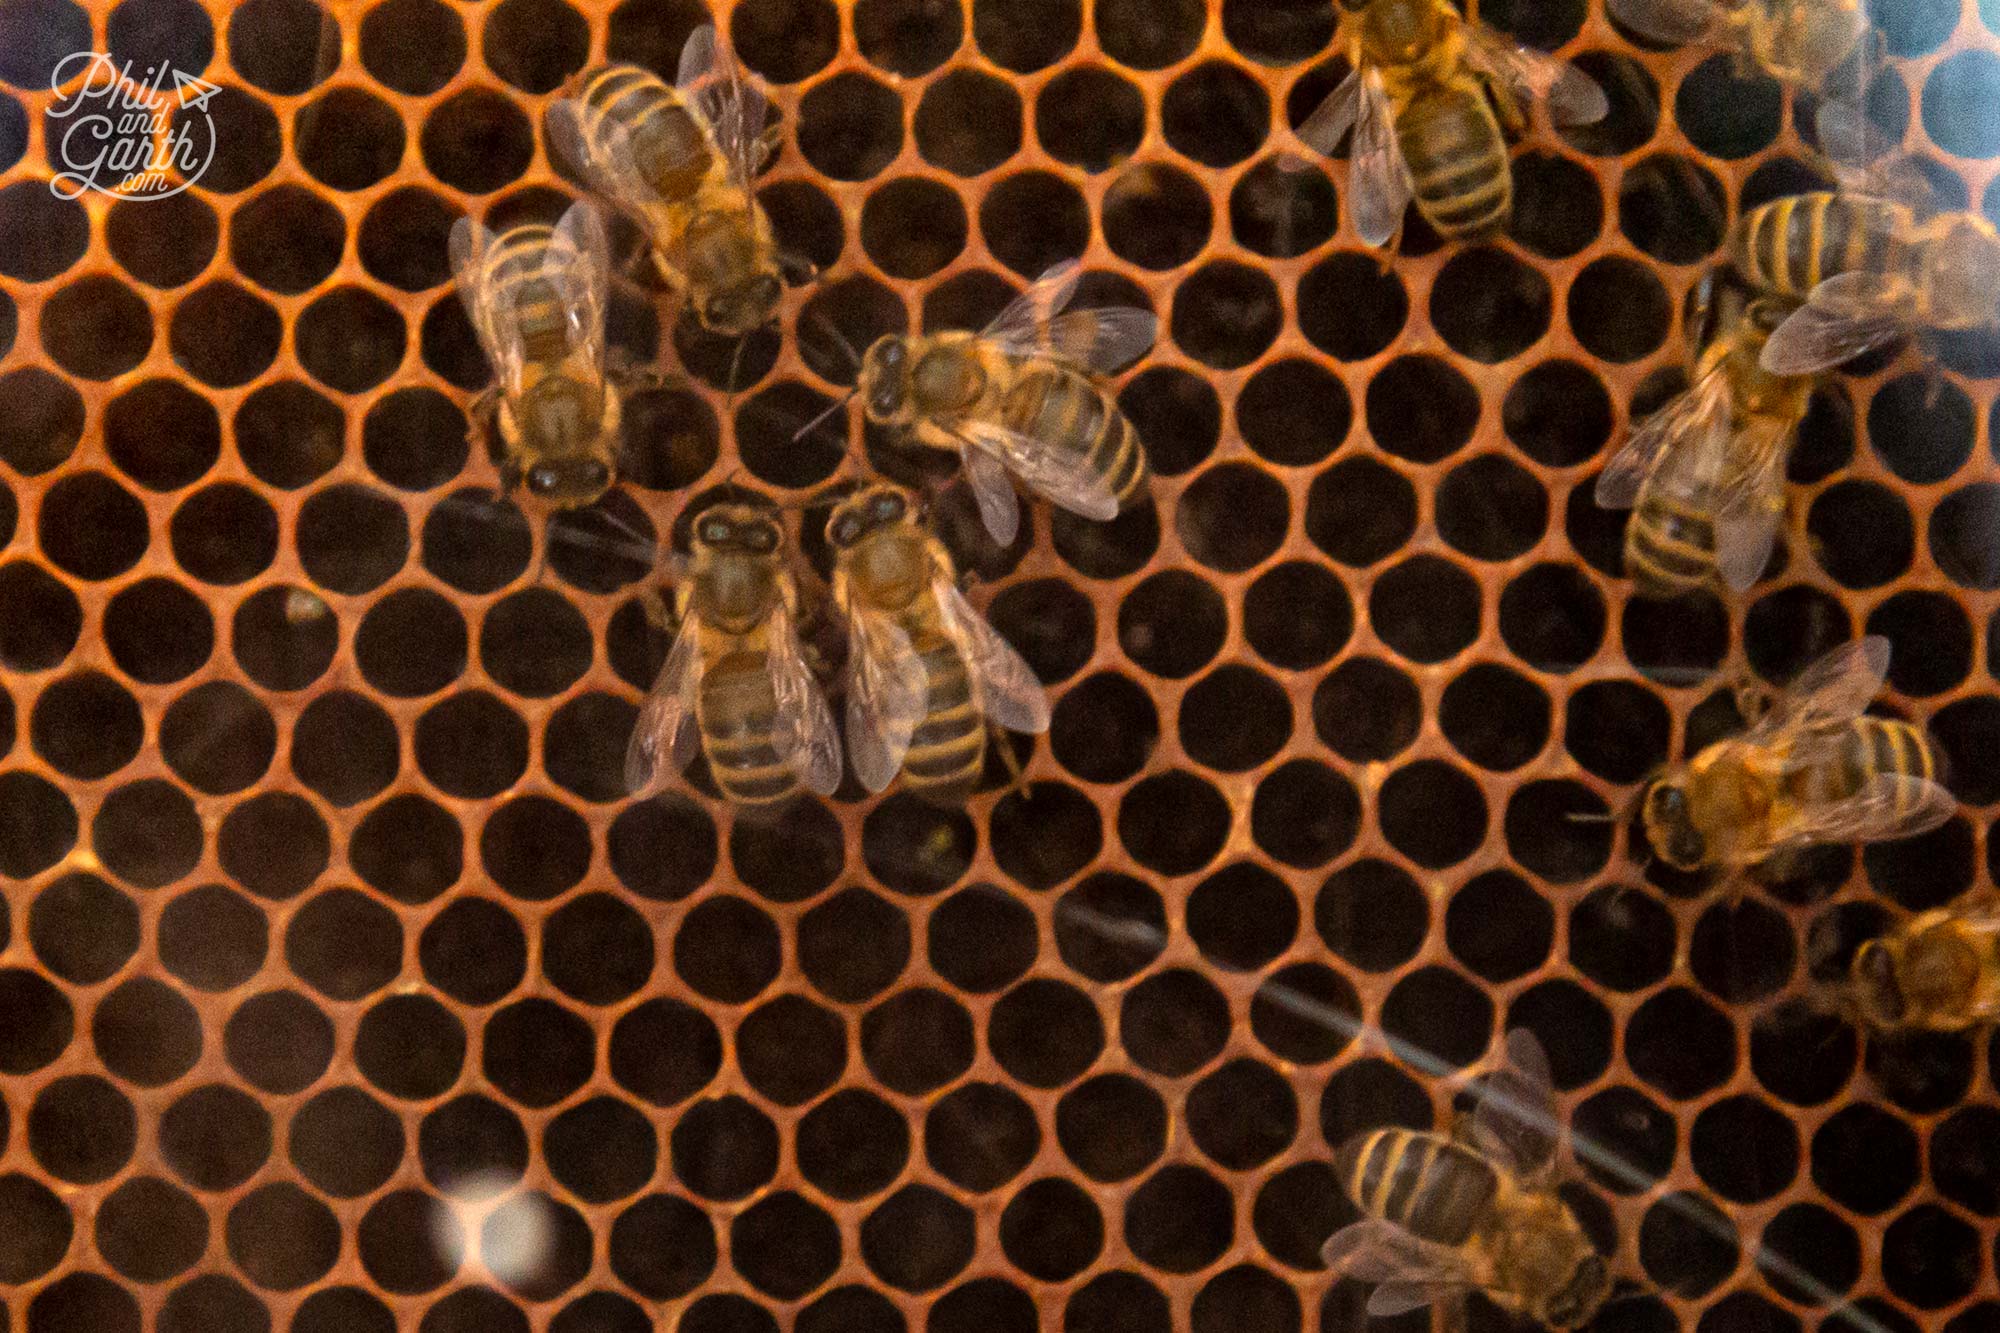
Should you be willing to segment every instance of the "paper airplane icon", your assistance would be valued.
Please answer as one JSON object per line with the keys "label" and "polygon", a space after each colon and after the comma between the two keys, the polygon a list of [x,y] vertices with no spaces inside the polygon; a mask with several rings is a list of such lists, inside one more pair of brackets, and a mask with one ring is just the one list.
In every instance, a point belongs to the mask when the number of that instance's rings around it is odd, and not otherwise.
{"label": "paper airplane icon", "polygon": [[175,69],[173,74],[179,106],[184,109],[191,106],[204,110],[209,99],[222,91],[220,87],[198,77],[185,75]]}

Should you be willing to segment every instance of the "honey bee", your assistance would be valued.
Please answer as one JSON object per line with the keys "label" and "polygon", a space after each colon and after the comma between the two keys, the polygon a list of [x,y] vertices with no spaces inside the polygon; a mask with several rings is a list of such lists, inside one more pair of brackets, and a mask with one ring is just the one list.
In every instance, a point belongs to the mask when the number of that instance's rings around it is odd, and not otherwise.
{"label": "honey bee", "polygon": [[606,372],[604,324],[611,261],[601,221],[590,204],[573,204],[556,226],[524,225],[497,236],[469,217],[457,220],[449,237],[449,253],[458,288],[484,353],[495,370],[496,383],[474,405],[475,430],[496,417],[503,446],[501,473],[503,490],[524,483],[531,493],[566,508],[589,504],[601,496],[614,480],[621,401]]}
{"label": "honey bee", "polygon": [[922,337],[883,336],[866,349],[856,387],[870,421],[906,429],[922,444],[958,452],[983,523],[995,542],[1006,547],[1018,532],[1018,501],[1010,475],[1053,503],[1088,518],[1107,520],[1145,495],[1151,472],[1136,431],[1091,371],[1113,371],[1144,353],[1155,340],[1158,319],[1148,310],[1123,307],[1064,312],[1081,274],[1076,261],[1054,265],[981,332],[950,331]]}
{"label": "honey bee", "polygon": [[801,784],[820,794],[832,793],[841,778],[840,745],[828,705],[808,666],[796,632],[797,593],[782,556],[785,537],[772,513],[748,504],[724,503],[710,506],[696,517],[691,534],[692,556],[674,594],[680,628],[635,726],[626,757],[626,785],[634,794],[648,791],[669,772],[680,772],[692,756],[698,733],[715,783],[728,798],[747,807],[771,804],[792,795]]}
{"label": "honey bee", "polygon": [[1406,205],[1413,199],[1426,222],[1447,239],[1474,236],[1503,226],[1511,208],[1512,183],[1508,141],[1527,130],[1527,104],[1544,99],[1555,123],[1584,124],[1601,120],[1609,109],[1604,92],[1591,79],[1557,60],[1518,46],[1487,26],[1464,19],[1448,0],[1369,0],[1343,14],[1341,44],[1354,70],[1297,130],[1301,141],[1329,156],[1350,128],[1354,129],[1349,192],[1357,233],[1366,244],[1380,246],[1399,233]]}
{"label": "honey bee", "polygon": [[1506,1037],[1506,1065],[1490,1078],[1474,1111],[1459,1120],[1451,1136],[1402,1128],[1364,1130],[1338,1147],[1334,1170],[1363,1217],[1330,1237],[1321,1255],[1334,1272],[1378,1285],[1368,1300],[1368,1314],[1385,1317],[1455,1298],[1476,1287],[1504,1309],[1568,1330],[1588,1322],[1611,1292],[1610,1270],[1552,1184],[1557,1122],[1546,1058],[1532,1033],[1518,1028]]}
{"label": "honey bee", "polygon": [[726,336],[742,336],[770,321],[781,292],[782,259],[769,220],[754,196],[753,182],[773,143],[764,133],[766,102],[711,25],[697,29],[685,45],[673,88],[644,68],[622,64],[595,67],[578,77],[572,94],[551,106],[548,121],[552,143],[595,189],[638,222],[648,237],[661,278],[683,297],[703,327]]}
{"label": "honey bee", "polygon": [[1669,45],[1702,44],[1736,51],[1740,66],[1753,67],[1794,86],[1819,91],[1861,43],[1869,28],[1861,0],[1750,0],[1733,4],[1723,0],[1608,0],[1611,16],[1643,37]]}
{"label": "honey bee", "polygon": [[1679,596],[1717,581],[1737,591],[1749,587],[1763,571],[1775,542],[1784,505],[1784,471],[1790,439],[1807,410],[1814,378],[1774,376],[1759,365],[1760,352],[1785,310],[1772,300],[1720,301],[1713,273],[1704,281],[1697,320],[1714,316],[1719,328],[1694,365],[1693,384],[1638,427],[1598,479],[1595,499],[1601,508],[1635,510],[1625,536],[1625,565],[1640,594],[1659,597]]}
{"label": "honey bee", "polygon": [[1642,793],[1641,816],[1650,844],[1671,867],[1690,871],[1716,865],[1740,870],[1821,842],[1870,841],[1915,835],[1935,827],[1951,816],[1957,803],[1935,779],[1937,761],[1922,732],[1908,723],[1861,714],[1882,687],[1891,657],[1887,639],[1871,636],[1835,649],[1806,669],[1744,734],[1709,745],[1689,762],[1652,781]]}
{"label": "honey bee", "polygon": [[1847,989],[1852,1010],[1877,1030],[1957,1031],[2000,1019],[2000,892],[1975,890],[1947,906],[1925,912],[1903,922],[1886,935],[1864,942],[1851,962]]}
{"label": "honey bee", "polygon": [[909,787],[944,800],[968,793],[982,770],[988,724],[1035,735],[1047,731],[1051,716],[1043,687],[1029,666],[965,599],[955,579],[954,563],[942,544],[921,526],[909,492],[877,482],[843,499],[830,514],[825,534],[836,555],[833,599],[849,623],[850,646],[846,708],[849,757],[858,780],[871,792],[882,791],[901,771]]}

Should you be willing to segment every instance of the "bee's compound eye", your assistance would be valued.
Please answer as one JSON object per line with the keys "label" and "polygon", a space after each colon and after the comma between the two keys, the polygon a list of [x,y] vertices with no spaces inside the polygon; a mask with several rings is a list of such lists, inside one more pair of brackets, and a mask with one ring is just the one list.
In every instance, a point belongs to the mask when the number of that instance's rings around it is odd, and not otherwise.
{"label": "bee's compound eye", "polygon": [[706,542],[717,543],[728,541],[732,529],[726,520],[718,517],[704,520],[700,527],[700,535]]}
{"label": "bee's compound eye", "polygon": [[835,519],[829,532],[829,538],[834,545],[841,547],[849,546],[859,537],[860,521],[850,512]]}
{"label": "bee's compound eye", "polygon": [[779,534],[775,529],[767,525],[761,525],[751,530],[748,537],[748,543],[753,551],[767,553],[776,549],[779,539]]}
{"label": "bee's compound eye", "polygon": [[877,495],[871,503],[871,513],[879,519],[892,520],[901,517],[904,507],[901,497],[892,492],[884,492]]}
{"label": "bee's compound eye", "polygon": [[561,482],[561,473],[551,465],[540,465],[530,470],[526,479],[526,485],[531,492],[538,495],[548,495],[558,488]]}
{"label": "bee's compound eye", "polygon": [[894,369],[900,367],[905,360],[906,354],[904,345],[899,341],[891,341],[882,349],[881,358],[882,364],[887,368]]}

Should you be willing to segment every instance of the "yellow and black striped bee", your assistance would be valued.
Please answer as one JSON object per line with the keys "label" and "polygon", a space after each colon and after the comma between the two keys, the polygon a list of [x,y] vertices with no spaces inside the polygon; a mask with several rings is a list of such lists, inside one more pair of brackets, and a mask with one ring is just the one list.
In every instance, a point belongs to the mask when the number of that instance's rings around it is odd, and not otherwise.
{"label": "yellow and black striped bee", "polygon": [[1611,1293],[1610,1269],[1551,1182],[1558,1129],[1546,1057],[1530,1032],[1517,1028],[1506,1039],[1507,1065],[1489,1078],[1475,1111],[1461,1119],[1452,1137],[1398,1127],[1359,1132],[1337,1148],[1335,1171],[1363,1218],[1331,1236],[1321,1255],[1336,1274],[1379,1284],[1368,1300],[1368,1314],[1383,1317],[1457,1298],[1477,1288],[1501,1307],[1565,1330],[1587,1323]]}
{"label": "yellow and black striped bee", "polygon": [[770,321],[781,294],[781,257],[769,220],[754,196],[753,182],[772,144],[765,134],[766,99],[746,77],[712,25],[693,33],[684,48],[675,87],[636,65],[597,66],[578,77],[572,95],[551,106],[548,123],[553,144],[596,190],[639,223],[649,240],[662,279],[682,296],[704,328],[730,336],[744,335]]}
{"label": "yellow and black striped bee", "polygon": [[1746,0],[1735,5],[1724,0],[1608,0],[1610,16],[1644,37],[1667,45],[1700,44],[1736,51],[1739,65],[1759,69],[1782,82],[1817,92],[1858,47],[1869,29],[1862,0]]}
{"label": "yellow and black striped bee", "polygon": [[562,507],[584,506],[600,497],[614,480],[621,401],[606,372],[604,321],[609,289],[610,260],[602,222],[589,204],[574,204],[554,228],[543,225],[516,226],[498,237],[470,218],[459,218],[450,234],[449,251],[458,289],[497,381],[474,405],[475,430],[496,418],[502,443],[501,477],[504,490],[523,483],[531,493]]}
{"label": "yellow and black striped bee", "polygon": [[2000,894],[1989,889],[1970,892],[1951,904],[1909,918],[1884,936],[1864,942],[1851,962],[1846,994],[1852,1011],[1876,1030],[1956,1031],[2000,1020]]}
{"label": "yellow and black striped bee", "polygon": [[1737,591],[1749,587],[1763,571],[1774,546],[1784,507],[1784,472],[1790,441],[1809,404],[1815,378],[1776,376],[1762,368],[1758,357],[1786,308],[1766,298],[1745,304],[1738,289],[1705,277],[1695,323],[1714,321],[1715,331],[1693,369],[1693,384],[1638,427],[1601,474],[1595,492],[1599,507],[1635,509],[1625,535],[1625,570],[1643,596],[1674,597],[1718,582]]}
{"label": "yellow and black striped bee", "polygon": [[680,628],[635,727],[626,755],[626,787],[638,795],[688,764],[698,734],[715,784],[729,800],[750,807],[787,799],[801,785],[821,794],[831,793],[840,782],[840,745],[828,705],[808,666],[797,635],[797,593],[783,556],[784,533],[772,512],[747,504],[721,503],[698,514],[691,532],[692,555],[674,595]]}
{"label": "yellow and black striped bee", "polygon": [[1063,312],[1080,278],[1080,265],[1068,260],[1051,268],[981,332],[950,331],[922,337],[882,336],[866,350],[856,387],[871,421],[909,430],[919,443],[959,453],[983,522],[995,542],[1007,546],[1018,531],[1018,503],[1010,473],[1030,490],[1085,518],[1108,519],[1146,497],[1150,470],[1136,431],[1091,371],[1113,371],[1143,354],[1155,340],[1158,319],[1148,310],[1126,307]]}
{"label": "yellow and black striped bee", "polygon": [[858,780],[872,793],[886,788],[901,771],[908,786],[938,799],[957,799],[970,792],[982,772],[988,725],[1036,735],[1049,729],[1050,712],[1044,689],[1031,668],[962,596],[949,552],[920,523],[911,494],[888,484],[872,484],[843,499],[829,515],[826,536],[836,555],[833,598],[849,623],[850,645],[846,709],[848,754]]}
{"label": "yellow and black striped bee", "polygon": [[1870,841],[1915,835],[1935,827],[1953,814],[1957,802],[1936,779],[1936,759],[1922,731],[1905,722],[1862,715],[1885,681],[1891,653],[1887,639],[1871,636],[1836,648],[1806,669],[1744,734],[1710,744],[1691,760],[1649,783],[1642,796],[1641,815],[1651,846],[1671,867],[1690,871],[1712,866],[1743,869],[1816,843]]}
{"label": "yellow and black striped bee", "polygon": [[1514,44],[1490,28],[1464,18],[1449,0],[1372,0],[1349,8],[1342,18],[1341,44],[1354,70],[1298,129],[1300,140],[1327,156],[1353,128],[1349,196],[1357,233],[1366,244],[1380,246],[1399,233],[1406,205],[1414,199],[1422,216],[1447,239],[1477,235],[1503,226],[1510,211],[1512,184],[1508,140],[1527,130],[1526,104],[1545,99],[1556,123],[1583,124],[1601,120],[1609,109],[1604,93],[1591,79],[1563,63]]}

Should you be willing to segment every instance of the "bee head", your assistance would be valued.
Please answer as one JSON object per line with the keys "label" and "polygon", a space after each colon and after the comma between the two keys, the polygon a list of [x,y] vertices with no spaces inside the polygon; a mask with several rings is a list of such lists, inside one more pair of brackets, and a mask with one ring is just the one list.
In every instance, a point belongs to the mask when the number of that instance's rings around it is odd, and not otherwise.
{"label": "bee head", "polygon": [[841,502],[830,515],[826,532],[828,542],[837,550],[850,549],[869,533],[902,521],[912,510],[907,493],[893,486],[877,485],[860,490]]}
{"label": "bee head", "polygon": [[778,302],[781,288],[779,279],[774,273],[760,272],[746,280],[711,292],[702,305],[700,315],[703,325],[711,331],[728,336],[741,337],[761,327],[769,321]]}
{"label": "bee head", "polygon": [[1907,1007],[1898,979],[1895,959],[1889,948],[1879,939],[1870,939],[1861,944],[1851,963],[1852,997],[1861,1018],[1876,1028],[1893,1028],[1903,1021]]}
{"label": "bee head", "polygon": [[1542,1315],[1546,1322],[1556,1329],[1575,1329],[1588,1322],[1609,1294],[1611,1283],[1609,1269],[1601,1256],[1591,1252],[1578,1264],[1568,1282],[1546,1304]]}
{"label": "bee head", "polygon": [[1691,821],[1686,789],[1679,784],[1659,778],[1649,786],[1644,795],[1641,814],[1648,838],[1657,853],[1672,867],[1686,871],[1698,870],[1705,865],[1708,853],[1707,840]]}
{"label": "bee head", "polygon": [[522,480],[532,495],[566,507],[587,504],[599,498],[613,481],[611,466],[598,453],[597,447],[606,425],[606,405],[603,391],[564,375],[546,376],[506,408],[520,451],[528,460],[522,468]]}
{"label": "bee head", "polygon": [[885,335],[871,344],[864,355],[859,381],[866,413],[870,420],[885,424],[901,424],[909,418],[911,398],[909,382],[910,368],[909,346],[906,340],[896,335]]}
{"label": "bee head", "polygon": [[776,518],[769,513],[749,505],[723,503],[712,506],[695,519],[691,540],[696,547],[715,551],[765,555],[774,554],[782,543],[783,535]]}

